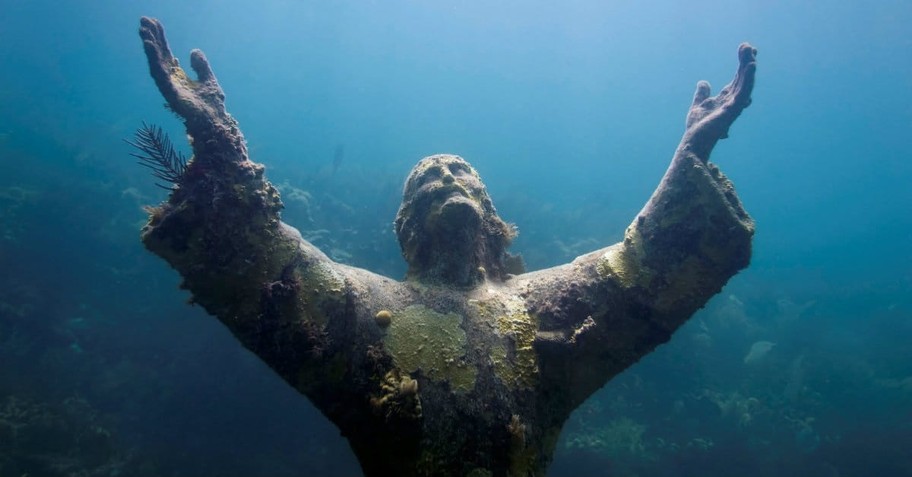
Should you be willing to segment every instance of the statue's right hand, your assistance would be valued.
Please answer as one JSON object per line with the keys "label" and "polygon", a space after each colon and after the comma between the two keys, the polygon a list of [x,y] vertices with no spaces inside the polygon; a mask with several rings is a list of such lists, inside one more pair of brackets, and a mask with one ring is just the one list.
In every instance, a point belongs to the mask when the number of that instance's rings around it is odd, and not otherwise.
{"label": "statue's right hand", "polygon": [[191,79],[181,67],[169,48],[163,27],[157,19],[142,17],[140,23],[140,33],[151,74],[170,109],[187,121],[202,119],[216,120],[225,116],[224,95],[208,62],[202,51],[194,49],[191,53],[191,66],[197,76],[197,80]]}

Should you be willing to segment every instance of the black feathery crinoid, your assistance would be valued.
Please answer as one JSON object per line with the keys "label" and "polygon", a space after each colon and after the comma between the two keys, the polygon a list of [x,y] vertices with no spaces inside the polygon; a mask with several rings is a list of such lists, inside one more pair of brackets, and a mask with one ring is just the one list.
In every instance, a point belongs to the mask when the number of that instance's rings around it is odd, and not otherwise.
{"label": "black feathery crinoid", "polygon": [[[187,167],[187,158],[181,153],[176,151],[167,134],[158,126],[143,122],[141,127],[136,132],[133,140],[125,139],[123,140],[140,151],[129,155],[139,159],[139,164],[151,169],[154,177],[166,181],[172,185],[178,185]],[[167,190],[173,188],[156,182],[156,185]]]}

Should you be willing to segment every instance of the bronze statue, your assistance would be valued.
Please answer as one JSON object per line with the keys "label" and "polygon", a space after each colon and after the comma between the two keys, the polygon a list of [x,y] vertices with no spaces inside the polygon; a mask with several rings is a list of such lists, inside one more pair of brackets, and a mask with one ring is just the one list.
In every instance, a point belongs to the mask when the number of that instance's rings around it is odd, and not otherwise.
{"label": "bronze statue", "polygon": [[280,195],[264,177],[264,166],[250,161],[239,125],[225,110],[223,93],[202,51],[191,51],[191,65],[198,79],[191,79],[171,54],[160,22],[142,17],[140,32],[152,75],[169,108],[183,118],[193,151],[192,159],[178,171],[168,200],[151,211],[141,237],[148,249],[165,259],[180,273],[193,299],[227,326],[240,341],[319,408],[347,437],[367,476],[511,476],[544,475],[563,423],[574,409],[610,379],[662,343],[750,260],[753,224],[726,177],[708,159],[713,148],[752,99],[756,49],[742,43],[735,79],[712,98],[707,82],[698,83],[683,138],[660,185],[617,244],[580,256],[567,265],[521,274],[507,250],[515,231],[499,218],[478,173],[459,156],[437,155],[421,160],[408,177],[395,227],[409,269],[404,282],[334,262],[280,220]]}

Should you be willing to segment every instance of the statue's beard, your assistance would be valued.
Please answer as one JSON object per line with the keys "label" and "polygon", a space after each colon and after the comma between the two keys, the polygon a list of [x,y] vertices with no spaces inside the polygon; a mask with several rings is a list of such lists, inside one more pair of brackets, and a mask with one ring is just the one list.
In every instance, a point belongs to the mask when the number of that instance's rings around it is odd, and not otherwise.
{"label": "statue's beard", "polygon": [[471,195],[462,187],[453,186],[426,190],[413,196],[408,208],[401,208],[397,220],[397,230],[404,255],[409,264],[409,275],[436,282],[465,286],[483,280],[489,261],[486,255],[486,246],[489,240],[485,235],[487,219],[483,202]]}
{"label": "statue's beard", "polygon": [[480,264],[481,252],[480,247],[483,218],[483,214],[477,202],[460,194],[452,194],[434,202],[425,220],[421,242],[421,251],[418,257],[420,264],[415,264],[422,273],[442,279],[447,282],[463,284],[470,283]]}
{"label": "statue's beard", "polygon": [[461,195],[451,195],[442,202],[431,214],[429,224],[429,229],[438,233],[443,233],[460,236],[467,239],[475,237],[481,225],[483,213],[476,201]]}

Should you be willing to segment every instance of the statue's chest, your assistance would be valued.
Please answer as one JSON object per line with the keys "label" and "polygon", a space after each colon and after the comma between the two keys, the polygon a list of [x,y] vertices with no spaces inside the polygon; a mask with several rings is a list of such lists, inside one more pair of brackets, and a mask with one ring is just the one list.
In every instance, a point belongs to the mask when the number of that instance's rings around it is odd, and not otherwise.
{"label": "statue's chest", "polygon": [[484,289],[459,297],[447,296],[445,300],[432,293],[425,293],[418,302],[395,312],[383,339],[385,348],[393,359],[394,365],[400,372],[436,383],[446,382],[454,393],[468,393],[474,389],[479,376],[488,374],[511,390],[534,387],[538,378],[537,358],[532,346],[538,326],[528,312],[524,301],[518,296],[495,289]]}

